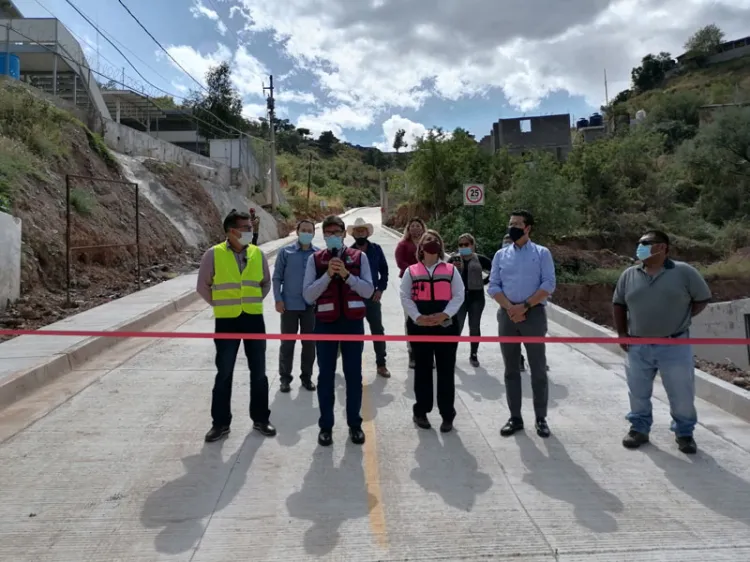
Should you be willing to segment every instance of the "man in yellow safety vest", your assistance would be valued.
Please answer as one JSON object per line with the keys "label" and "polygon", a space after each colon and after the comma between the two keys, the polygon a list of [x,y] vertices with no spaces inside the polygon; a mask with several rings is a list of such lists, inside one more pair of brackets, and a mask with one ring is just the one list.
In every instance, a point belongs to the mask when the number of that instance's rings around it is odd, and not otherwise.
{"label": "man in yellow safety vest", "polygon": [[[271,278],[266,258],[261,250],[253,244],[252,219],[248,213],[240,212],[233,209],[224,220],[223,226],[227,237],[225,241],[210,248],[203,256],[198,276],[197,291],[206,302],[213,307],[216,333],[235,333],[264,334],[263,300],[271,288]],[[216,441],[228,435],[232,419],[231,408],[231,399],[234,368],[240,343],[240,339],[215,339],[217,373],[214,384],[211,411],[213,425],[205,437],[206,442]],[[243,340],[250,373],[250,415],[254,429],[269,437],[276,435],[276,429],[269,422],[270,413],[268,405],[269,384],[266,374],[266,340],[247,340]]]}

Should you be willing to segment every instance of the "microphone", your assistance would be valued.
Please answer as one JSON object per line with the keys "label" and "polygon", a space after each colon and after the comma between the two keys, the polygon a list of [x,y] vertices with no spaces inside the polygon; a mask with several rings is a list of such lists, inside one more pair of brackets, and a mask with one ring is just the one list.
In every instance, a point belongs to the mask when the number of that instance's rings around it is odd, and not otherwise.
{"label": "microphone", "polygon": [[[338,248],[334,248],[330,250],[330,251],[332,258],[337,258],[338,256],[339,250]],[[341,279],[341,276],[338,273],[334,274],[333,279]]]}

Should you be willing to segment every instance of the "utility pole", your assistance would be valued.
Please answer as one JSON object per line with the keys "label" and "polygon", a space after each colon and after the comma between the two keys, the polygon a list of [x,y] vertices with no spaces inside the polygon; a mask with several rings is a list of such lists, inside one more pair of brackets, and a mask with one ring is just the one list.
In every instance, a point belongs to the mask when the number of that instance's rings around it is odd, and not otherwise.
{"label": "utility pole", "polygon": [[608,88],[607,73],[605,68],[604,70],[604,78],[605,98],[605,103],[608,107],[609,103],[608,92]]}
{"label": "utility pole", "polygon": [[309,216],[310,204],[311,184],[312,162],[312,153],[310,153],[309,158],[308,176],[307,189],[307,211]]}
{"label": "utility pole", "polygon": [[272,211],[275,211],[277,206],[276,197],[276,161],[275,138],[275,107],[273,79],[273,75],[268,76],[270,80],[269,87],[263,87],[264,91],[268,90],[269,94],[267,98],[267,105],[269,116],[270,138],[270,154],[271,176],[271,203]]}

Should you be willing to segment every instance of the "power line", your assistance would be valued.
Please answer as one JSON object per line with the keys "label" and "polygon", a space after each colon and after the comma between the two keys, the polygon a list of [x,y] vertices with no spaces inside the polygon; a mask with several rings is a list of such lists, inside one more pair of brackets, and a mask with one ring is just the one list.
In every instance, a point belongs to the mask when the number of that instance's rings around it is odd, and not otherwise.
{"label": "power line", "polygon": [[[141,22],[133,13],[123,1],[124,0],[117,0],[120,4],[136,22],[170,59],[189,77],[204,90],[208,93],[208,89],[200,82],[191,75],[168,51]],[[67,0],[70,4],[70,0]]]}
{"label": "power line", "polygon": [[[166,95],[167,95],[173,98],[180,99],[184,101],[189,99],[183,96],[180,96],[165,90],[157,86],[144,77],[126,55],[105,35],[99,27],[70,0],[65,0],[91,27],[104,37],[106,41],[116,49],[116,50],[131,67],[135,70],[138,75],[145,83]],[[252,136],[228,124],[219,117],[210,111],[205,109],[201,109],[204,111],[215,119],[227,128],[227,130],[234,131],[241,135]],[[104,76],[110,80],[122,85],[128,88],[128,86],[116,80],[110,78],[105,75]],[[161,48],[171,57],[167,51],[163,47],[159,42],[154,39]],[[128,9],[123,3],[123,7],[138,21]],[[196,81],[204,90],[208,91],[203,85]],[[138,22],[141,27],[144,26]],[[138,93],[136,89],[132,89]],[[91,71],[90,67],[87,68]],[[251,137],[254,138],[260,138],[258,137]],[[186,74],[190,75],[186,71]],[[151,34],[146,30],[147,33]],[[194,82],[196,80],[193,78]],[[73,61],[78,63],[77,61]]]}
{"label": "power line", "polygon": [[[15,29],[6,25],[0,24],[0,28],[9,30],[37,45],[58,56],[62,59],[73,63],[94,74],[106,79],[110,82],[124,87],[147,98],[150,96],[146,93],[133,88],[103,73],[93,69],[87,65],[82,65],[81,62],[60,53],[56,51],[52,48],[37,41]],[[232,137],[231,128],[223,129],[216,125],[199,118],[192,113],[180,108],[175,108],[179,113],[220,133]],[[247,137],[267,142],[267,140],[244,133],[235,129],[234,130]],[[225,123],[208,110],[202,110],[216,118],[219,122]]]}

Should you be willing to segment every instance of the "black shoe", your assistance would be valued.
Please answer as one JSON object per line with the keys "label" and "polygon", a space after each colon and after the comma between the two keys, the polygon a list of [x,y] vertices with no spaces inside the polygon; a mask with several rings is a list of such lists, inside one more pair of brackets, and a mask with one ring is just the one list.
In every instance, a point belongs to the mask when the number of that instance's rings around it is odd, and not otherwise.
{"label": "black shoe", "polygon": [[508,437],[524,429],[524,425],[522,420],[513,418],[510,418],[506,424],[502,427],[500,432],[502,436]]}
{"label": "black shoe", "polygon": [[349,431],[350,438],[352,442],[357,445],[361,445],[365,443],[365,434],[361,428],[362,427],[356,428],[350,428]]}
{"label": "black shoe", "polygon": [[309,391],[315,391],[316,389],[316,385],[308,378],[303,378],[302,377],[301,382],[302,387]]}
{"label": "black shoe", "polygon": [[525,361],[525,360],[522,354],[520,361],[520,371],[522,371],[522,372],[526,370]]}
{"label": "black shoe", "polygon": [[684,436],[682,437],[677,437],[676,442],[680,451],[685,454],[697,454],[697,444],[692,436]]}
{"label": "black shoe", "polygon": [[547,423],[545,419],[541,418],[536,420],[535,427],[537,433],[540,437],[547,438],[551,436],[551,432]]}
{"label": "black shoe", "polygon": [[427,417],[425,416],[421,416],[413,415],[413,420],[416,425],[420,428],[425,429],[431,429],[431,425]]}
{"label": "black shoe", "polygon": [[253,429],[254,429],[263,435],[267,437],[271,437],[276,436],[277,432],[274,426],[269,422],[255,422],[253,425]]}
{"label": "black shoe", "polygon": [[291,391],[291,387],[290,382],[284,381],[283,380],[280,384],[280,392],[284,393],[288,393]]}
{"label": "black shoe", "polygon": [[318,437],[318,441],[319,445],[326,447],[332,445],[333,441],[332,435],[332,431],[328,430],[320,430]]}
{"label": "black shoe", "polygon": [[640,446],[649,442],[649,438],[648,434],[642,433],[631,429],[625,437],[623,438],[622,443],[625,448],[632,449],[636,449],[640,447]]}
{"label": "black shoe", "polygon": [[470,363],[472,367],[477,368],[481,365],[480,364],[477,358],[477,356],[476,354],[472,354],[471,356],[470,354]]}
{"label": "black shoe", "polygon": [[443,421],[440,426],[440,431],[443,433],[447,433],[453,430],[453,423],[448,421]]}
{"label": "black shoe", "polygon": [[230,432],[230,426],[212,426],[205,436],[205,442],[214,442],[219,440],[227,436]]}

